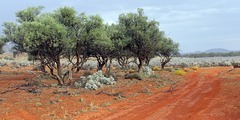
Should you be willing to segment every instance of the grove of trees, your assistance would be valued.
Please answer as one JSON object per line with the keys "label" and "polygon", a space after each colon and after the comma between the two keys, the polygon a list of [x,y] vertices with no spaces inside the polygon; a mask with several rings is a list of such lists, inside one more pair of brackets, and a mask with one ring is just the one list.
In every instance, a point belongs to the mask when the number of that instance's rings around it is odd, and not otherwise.
{"label": "grove of trees", "polygon": [[[82,65],[87,61],[89,57],[96,57],[98,64],[98,70],[102,70],[107,63],[111,64],[112,60],[116,59],[122,67],[126,67],[127,68],[131,58],[135,58],[138,68],[138,72],[141,72],[144,65],[148,65],[149,61],[156,56],[160,56],[161,58],[162,68],[169,61],[173,55],[177,55],[179,50],[179,45],[171,39],[166,37],[163,31],[159,31],[159,22],[153,20],[149,20],[147,16],[144,15],[143,9],[138,9],[136,13],[120,14],[117,24],[104,24],[100,15],[87,15],[84,13],[78,13],[74,8],[68,7],[62,7],[56,10],[52,13],[41,13],[43,6],[37,7],[29,7],[26,9],[16,12],[17,22],[7,22],[3,23],[4,28],[3,30],[3,34],[0,39],[0,48],[7,42],[12,42],[14,45],[13,49],[17,53],[26,52],[35,59],[41,61],[42,71],[46,73],[45,68],[48,68],[53,79],[56,79],[60,85],[66,84],[70,77],[68,77],[71,71],[76,70],[75,72],[78,72]],[[71,66],[67,72],[62,72],[63,68],[61,58],[65,58],[70,62],[69,66]],[[109,65],[109,72],[111,68],[111,65]]]}

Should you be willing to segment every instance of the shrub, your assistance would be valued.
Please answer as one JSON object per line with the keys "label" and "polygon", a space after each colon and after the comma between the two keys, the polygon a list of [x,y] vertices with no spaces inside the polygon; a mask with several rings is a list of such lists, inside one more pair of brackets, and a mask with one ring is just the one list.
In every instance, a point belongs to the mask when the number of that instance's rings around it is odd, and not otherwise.
{"label": "shrub", "polygon": [[82,87],[82,83],[74,82],[74,86],[78,88],[81,88]]}
{"label": "shrub", "polygon": [[154,66],[152,70],[155,71],[160,71],[162,69],[158,67],[160,66],[155,66],[155,68]]}
{"label": "shrub", "polygon": [[137,70],[137,68],[136,67],[132,67],[132,70]]}
{"label": "shrub", "polygon": [[107,77],[113,77],[115,80],[117,77],[121,77],[122,75],[114,73],[115,72],[111,72],[107,74],[105,72],[104,76]]}
{"label": "shrub", "polygon": [[231,63],[234,68],[240,68],[240,62],[233,62],[235,63]]}
{"label": "shrub", "polygon": [[12,57],[10,57],[9,60],[14,60],[14,58]]}
{"label": "shrub", "polygon": [[5,60],[9,60],[9,57],[5,56],[4,58]]}
{"label": "shrub", "polygon": [[184,68],[185,73],[186,72],[189,72],[191,70],[188,68]]}
{"label": "shrub", "polygon": [[192,66],[192,70],[198,70],[200,68],[198,66],[194,66],[193,68]]}
{"label": "shrub", "polygon": [[154,74],[154,70],[153,72],[152,69],[151,70],[148,66],[144,66],[142,70],[142,72],[146,74],[146,75],[150,75]]}
{"label": "shrub", "polygon": [[107,85],[113,85],[117,83],[115,82],[113,77],[107,78],[103,76],[105,75],[102,75],[102,71],[100,70],[98,71],[92,75],[90,75],[87,77],[81,76],[80,79],[81,77],[82,81],[86,81],[84,84],[84,88],[89,89],[94,89],[94,90],[98,89],[98,88],[103,86],[104,84]]}
{"label": "shrub", "polygon": [[132,69],[128,72],[130,73],[134,73],[136,71]]}
{"label": "shrub", "polygon": [[57,84],[51,84],[51,87],[57,87],[59,85]]}
{"label": "shrub", "polygon": [[169,72],[175,71],[175,69],[171,67],[165,67],[164,70],[167,71],[171,71]]}
{"label": "shrub", "polygon": [[185,74],[185,72],[181,70],[177,70],[172,74],[184,76]]}
{"label": "shrub", "polygon": [[127,74],[125,75],[125,79],[133,79],[144,80],[144,76],[142,74],[138,73],[134,73],[132,74]]}
{"label": "shrub", "polygon": [[152,75],[148,77],[152,78],[157,78],[161,77],[157,74],[152,74]]}

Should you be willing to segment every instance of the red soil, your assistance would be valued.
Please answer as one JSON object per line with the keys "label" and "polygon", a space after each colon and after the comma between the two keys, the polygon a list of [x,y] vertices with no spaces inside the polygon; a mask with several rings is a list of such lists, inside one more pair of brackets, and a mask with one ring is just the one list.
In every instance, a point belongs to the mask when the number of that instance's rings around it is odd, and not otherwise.
{"label": "red soil", "polygon": [[[240,119],[240,75],[234,79],[238,87],[233,88],[232,86],[224,85],[228,80],[224,79],[218,77],[218,73],[225,70],[230,68],[208,68],[206,69],[202,69],[196,72],[193,72],[186,75],[186,81],[180,85],[177,90],[171,93],[161,93],[151,96],[147,98],[142,98],[142,100],[133,104],[126,105],[112,112],[99,114],[97,117],[92,117],[92,119],[96,119],[113,120],[113,119],[120,120],[146,120],[169,119],[173,120],[178,119],[190,119],[195,120],[202,119],[206,120],[213,119],[221,120],[232,119]],[[236,70],[237,72],[232,74],[239,74],[240,70]],[[224,94],[222,93],[227,90],[228,92]],[[224,76],[226,77],[230,74],[226,74]],[[237,91],[235,93],[232,91]],[[229,103],[233,101],[233,103]]]}
{"label": "red soil", "polygon": [[[8,120],[26,120],[49,119],[71,119],[114,120],[112,119],[121,120],[137,120],[176,119],[190,119],[194,120],[203,119],[215,119],[219,120],[232,119],[240,119],[240,69],[234,69],[233,71],[229,71],[230,67],[216,67],[212,68],[203,68],[197,71],[192,71],[187,73],[183,82],[179,83],[176,89],[172,92],[160,92],[168,90],[169,87],[154,89],[154,82],[133,80],[132,81],[134,85],[130,86],[122,80],[122,84],[113,89],[112,87],[105,87],[96,91],[80,90],[85,92],[75,95],[79,90],[68,88],[41,88],[42,94],[37,94],[29,93],[22,90],[17,90],[3,94],[0,94],[0,118]],[[0,75],[0,92],[11,89],[11,87],[20,85],[25,83],[24,79],[31,78],[35,76],[26,74],[28,73],[18,74],[13,74],[14,70],[9,72],[10,69],[1,69],[2,72],[8,72],[14,75],[3,74]],[[123,96],[132,96],[125,99],[118,98],[104,94],[95,95],[103,90],[115,93],[124,90]],[[54,94],[52,92],[60,91],[62,90],[72,90],[74,94],[68,93],[70,95]],[[153,93],[150,95],[146,93],[139,93],[139,91],[146,90],[145,85]],[[18,73],[25,70],[22,70],[18,69]]]}

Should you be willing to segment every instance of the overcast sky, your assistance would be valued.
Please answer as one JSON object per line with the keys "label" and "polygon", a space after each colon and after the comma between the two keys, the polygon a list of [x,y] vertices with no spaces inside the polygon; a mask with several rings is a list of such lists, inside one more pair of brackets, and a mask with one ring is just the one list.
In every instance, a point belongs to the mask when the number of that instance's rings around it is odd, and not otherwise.
{"label": "overcast sky", "polygon": [[[240,0],[167,0],[99,0],[6,0],[2,0],[0,6],[0,16],[1,14],[0,24],[6,21],[11,21],[15,22],[15,12],[26,8],[29,6],[37,6],[41,5],[46,7],[42,12],[52,12],[57,8],[66,6],[73,7],[80,13],[84,12],[89,15],[100,14],[103,19],[105,23],[118,23],[118,15],[122,13],[135,12],[137,11],[137,8],[143,8],[145,15],[149,17],[149,19],[154,19],[160,22],[160,30],[165,31],[166,35],[171,38],[176,42],[180,43],[181,52],[187,52],[202,51],[213,48],[223,48],[231,50],[240,50]],[[0,30],[1,32],[3,28],[1,25]]]}

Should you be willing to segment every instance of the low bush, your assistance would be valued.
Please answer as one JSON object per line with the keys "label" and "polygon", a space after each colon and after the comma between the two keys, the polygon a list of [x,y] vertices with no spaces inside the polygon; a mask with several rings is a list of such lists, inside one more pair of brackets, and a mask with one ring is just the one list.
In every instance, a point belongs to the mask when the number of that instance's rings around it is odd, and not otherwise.
{"label": "low bush", "polygon": [[43,86],[42,80],[37,78],[32,78],[34,79],[27,79],[26,81],[28,86]]}
{"label": "low bush", "polygon": [[147,66],[144,66],[142,70],[143,73],[149,76],[150,75],[154,74],[154,70],[153,72],[152,69]]}
{"label": "low bush", "polygon": [[125,75],[125,79],[133,79],[144,80],[144,75],[143,75],[140,73],[129,73]]}
{"label": "low bush", "polygon": [[185,72],[189,72],[190,70],[190,68],[184,68],[184,69]]}
{"label": "low bush", "polygon": [[9,60],[16,60],[12,57],[10,57]]}
{"label": "low bush", "polygon": [[171,67],[165,67],[164,70],[167,71],[171,71],[169,72],[175,71],[175,69]]}
{"label": "low bush", "polygon": [[136,70],[130,69],[129,73],[134,73],[135,71]]}
{"label": "low bush", "polygon": [[130,68],[133,70],[137,70],[137,68],[135,67]]}
{"label": "low bush", "polygon": [[77,88],[82,88],[83,87],[82,83],[74,82],[74,86]]}
{"label": "low bush", "polygon": [[200,68],[198,66],[194,66],[193,68],[192,66],[192,70],[198,70]]}
{"label": "low bush", "polygon": [[185,72],[181,70],[177,70],[172,74],[184,76],[185,74]]}
{"label": "low bush", "polygon": [[59,85],[57,84],[51,84],[51,87],[57,87]]}
{"label": "low bush", "polygon": [[235,63],[231,63],[234,68],[240,68],[240,62],[233,62]]}
{"label": "low bush", "polygon": [[157,74],[153,74],[148,77],[152,78],[157,78],[161,77]]}
{"label": "low bush", "polygon": [[91,89],[96,90],[104,85],[113,85],[117,83],[115,82],[113,77],[110,77],[108,78],[103,75],[101,70],[100,70],[95,73],[86,77],[85,76],[81,76],[80,78],[81,80],[76,82],[79,82],[77,83],[73,83],[80,87],[83,87],[87,89]]}
{"label": "low bush", "polygon": [[155,71],[160,71],[162,69],[158,67],[160,66],[155,66],[155,68],[154,66],[152,70]]}
{"label": "low bush", "polygon": [[9,57],[5,56],[4,58],[5,60],[9,60]]}

